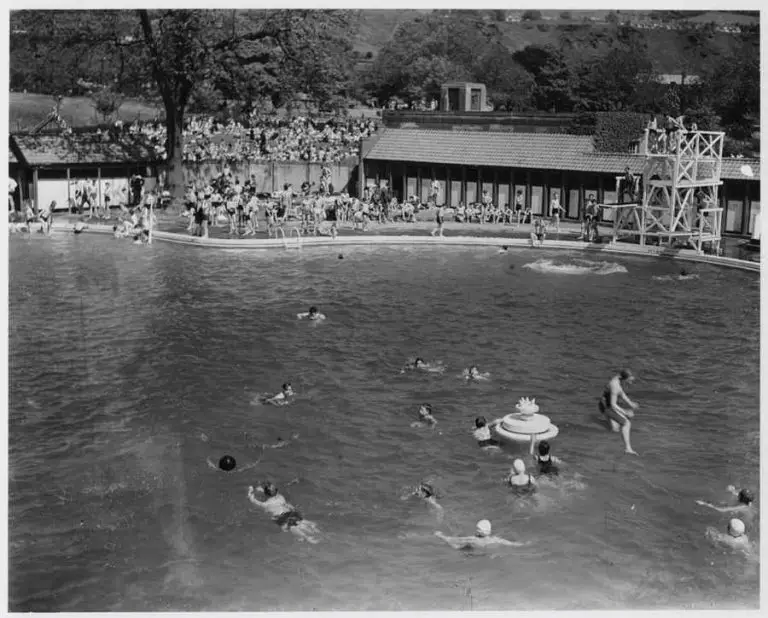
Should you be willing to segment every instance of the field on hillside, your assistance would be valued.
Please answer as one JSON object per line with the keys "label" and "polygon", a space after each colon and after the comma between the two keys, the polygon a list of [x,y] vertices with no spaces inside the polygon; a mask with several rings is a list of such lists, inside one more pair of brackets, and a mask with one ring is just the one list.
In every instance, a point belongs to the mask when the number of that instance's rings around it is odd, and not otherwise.
{"label": "field on hillside", "polygon": [[[29,129],[45,119],[51,111],[55,104],[54,97],[49,95],[25,93],[10,93],[9,100],[9,130],[14,131]],[[101,118],[96,112],[90,99],[86,97],[65,97],[62,102],[60,113],[63,119],[72,126],[85,126],[99,124],[103,122]],[[137,120],[149,120],[162,113],[161,109],[138,101],[125,101],[118,111],[118,117],[125,122]]]}

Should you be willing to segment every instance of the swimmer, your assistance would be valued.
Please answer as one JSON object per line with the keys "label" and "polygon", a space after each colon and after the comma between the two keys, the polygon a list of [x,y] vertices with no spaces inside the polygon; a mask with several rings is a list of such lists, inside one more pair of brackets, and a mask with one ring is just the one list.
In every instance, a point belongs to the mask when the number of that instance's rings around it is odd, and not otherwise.
{"label": "swimmer", "polygon": [[717,506],[700,500],[696,500],[696,504],[708,507],[722,513],[732,513],[739,512],[750,519],[755,514],[753,505],[754,497],[752,493],[749,489],[742,489],[737,492],[734,486],[728,486],[728,491],[737,497],[737,504],[733,505]]}
{"label": "swimmer", "polygon": [[538,454],[534,458],[535,463],[538,465],[538,470],[541,475],[556,476],[559,474],[559,467],[563,462],[559,458],[555,457],[550,454],[550,445],[545,439],[538,444]]}
{"label": "swimmer", "polygon": [[[249,486],[247,496],[251,503],[267,512],[284,531],[289,531],[296,535],[300,540],[312,543],[319,543],[315,535],[318,531],[317,526],[312,522],[305,520],[295,507],[288,502],[273,483],[268,482],[256,488]],[[262,501],[256,498],[255,493],[263,493],[266,499]]]}
{"label": "swimmer", "polygon": [[73,233],[76,234],[80,234],[86,229],[88,229],[88,225],[81,221],[77,221],[74,225],[73,229]]}
{"label": "swimmer", "polygon": [[308,319],[314,321],[326,320],[326,316],[318,311],[315,306],[310,307],[308,312],[296,314],[298,319]]}
{"label": "swimmer", "polygon": [[426,426],[427,425],[434,427],[437,423],[437,421],[432,414],[432,408],[430,404],[422,404],[418,410],[418,414],[419,420],[412,423],[411,427],[417,428]]}
{"label": "swimmer", "polygon": [[291,397],[295,396],[295,392],[294,392],[290,383],[285,383],[282,387],[282,391],[271,397],[265,400],[265,403],[276,405],[286,405]]}
{"label": "swimmer", "polygon": [[500,442],[491,437],[491,428],[497,425],[501,422],[501,419],[497,419],[488,424],[485,418],[481,416],[475,419],[475,430],[473,431],[473,435],[481,448],[490,447],[500,447]]}
{"label": "swimmer", "polygon": [[498,253],[503,254],[508,252],[508,247],[509,246],[505,245],[503,246],[502,246]]}
{"label": "swimmer", "polygon": [[[613,431],[618,432],[620,427],[625,446],[625,452],[629,454],[638,454],[631,448],[630,437],[631,423],[629,419],[634,416],[633,410],[637,410],[639,406],[628,398],[623,389],[623,383],[631,384],[635,381],[633,375],[628,369],[622,369],[618,375],[613,376],[607,385],[599,401],[599,410],[609,421]],[[625,409],[617,405],[620,397],[632,410]]]}
{"label": "swimmer", "polygon": [[284,440],[282,437],[278,437],[276,443],[272,445],[264,444],[262,445],[262,449],[270,448],[275,449],[283,448],[287,446],[294,440],[298,439],[299,434],[294,432],[288,440]]}
{"label": "swimmer", "polygon": [[408,362],[401,371],[401,373],[405,373],[405,371],[409,371],[418,370],[430,372],[441,373],[446,369],[439,363],[426,363],[421,357],[417,357],[413,362]]}
{"label": "swimmer", "polygon": [[478,367],[474,365],[469,368],[464,370],[462,375],[464,376],[466,380],[483,381],[488,381],[490,374],[487,372],[483,373],[479,372]]}
{"label": "swimmer", "polygon": [[424,500],[439,513],[437,513],[438,518],[442,518],[443,508],[437,501],[437,496],[435,491],[431,484],[422,481],[413,493],[412,495]]}
{"label": "swimmer", "polygon": [[480,548],[497,545],[518,547],[527,545],[528,543],[515,542],[496,536],[492,536],[492,527],[490,521],[486,520],[482,520],[477,523],[475,536],[457,537],[448,536],[439,531],[435,531],[435,535],[445,541],[455,549],[471,549]]}
{"label": "swimmer", "polygon": [[745,532],[746,527],[742,520],[735,518],[729,521],[727,534],[719,531],[712,527],[707,527],[706,534],[710,540],[727,545],[734,549],[740,550],[751,554],[752,546]]}
{"label": "swimmer", "polygon": [[515,491],[518,495],[526,495],[536,492],[536,482],[533,476],[526,472],[525,463],[520,459],[515,459],[506,481]]}

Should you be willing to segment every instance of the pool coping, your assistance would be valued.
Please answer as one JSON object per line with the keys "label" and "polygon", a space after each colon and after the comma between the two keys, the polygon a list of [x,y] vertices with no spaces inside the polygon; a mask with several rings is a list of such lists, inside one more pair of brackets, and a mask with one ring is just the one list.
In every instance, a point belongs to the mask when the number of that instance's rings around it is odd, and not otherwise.
{"label": "pool coping", "polygon": [[[547,249],[576,250],[594,253],[643,256],[682,260],[687,262],[706,263],[760,273],[762,258],[758,263],[733,258],[698,254],[692,250],[686,249],[672,250],[662,247],[615,244],[611,242],[600,244],[588,243],[581,241],[547,240],[542,247],[531,247],[529,239],[488,236],[445,236],[441,237],[400,235],[369,235],[326,237],[308,237],[288,236],[284,238],[256,239],[229,239],[205,238],[157,230],[152,233],[153,241],[215,249],[263,250],[268,249],[300,249],[304,247],[348,246],[361,245],[407,245],[466,246],[524,248],[532,250]],[[95,224],[83,229],[83,233],[113,235],[113,230],[110,226]],[[71,233],[71,228],[53,225],[52,232]]]}

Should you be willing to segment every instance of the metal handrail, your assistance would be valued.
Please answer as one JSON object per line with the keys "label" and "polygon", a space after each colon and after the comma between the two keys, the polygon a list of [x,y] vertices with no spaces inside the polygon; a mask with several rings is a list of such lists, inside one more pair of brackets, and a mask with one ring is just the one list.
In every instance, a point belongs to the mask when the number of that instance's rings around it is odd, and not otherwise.
{"label": "metal handrail", "polygon": [[302,242],[302,237],[301,232],[299,228],[293,228],[293,231],[295,231],[297,236],[297,247],[301,248]]}

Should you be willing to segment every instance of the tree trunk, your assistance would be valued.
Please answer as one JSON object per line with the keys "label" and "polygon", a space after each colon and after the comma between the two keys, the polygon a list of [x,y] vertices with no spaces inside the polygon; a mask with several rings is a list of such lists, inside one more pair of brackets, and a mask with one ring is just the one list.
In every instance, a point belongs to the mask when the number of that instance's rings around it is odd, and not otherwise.
{"label": "tree trunk", "polygon": [[167,137],[166,150],[167,154],[166,163],[166,188],[170,191],[173,205],[183,203],[185,189],[183,159],[183,110],[179,110],[173,105],[166,105],[166,119]]}

